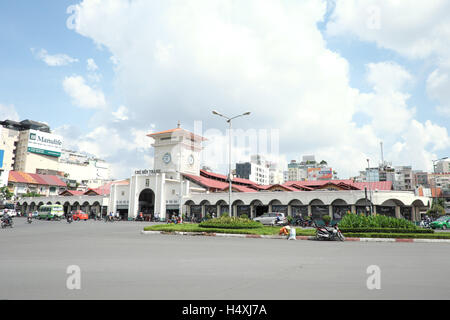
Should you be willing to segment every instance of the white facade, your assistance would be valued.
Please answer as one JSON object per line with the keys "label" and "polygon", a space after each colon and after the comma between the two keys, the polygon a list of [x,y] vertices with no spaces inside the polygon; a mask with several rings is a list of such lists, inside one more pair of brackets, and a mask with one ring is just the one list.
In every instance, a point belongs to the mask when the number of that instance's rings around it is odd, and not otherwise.
{"label": "white facade", "polygon": [[14,161],[16,146],[17,141],[18,143],[19,135],[19,131],[17,130],[6,128],[0,125],[0,150],[4,150],[3,162],[2,167],[1,165],[0,170],[4,170],[8,171],[13,170],[14,166]]}
{"label": "white facade", "polygon": [[435,169],[436,173],[450,173],[450,160],[442,160],[438,162],[437,161]]}

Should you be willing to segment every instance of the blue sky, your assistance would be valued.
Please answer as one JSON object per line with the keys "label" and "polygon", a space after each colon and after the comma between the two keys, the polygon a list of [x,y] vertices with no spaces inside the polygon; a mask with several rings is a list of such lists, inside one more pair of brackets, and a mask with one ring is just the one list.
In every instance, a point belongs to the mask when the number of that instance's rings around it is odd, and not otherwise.
{"label": "blue sky", "polygon": [[[212,1],[206,6],[193,1],[190,5],[173,2],[150,3],[143,1],[106,1],[101,5],[96,1],[18,1],[0,2],[0,115],[47,122],[57,133],[63,135],[67,147],[96,154],[112,163],[115,178],[123,178],[134,169],[151,166],[153,158],[145,133],[175,127],[178,119],[191,131],[195,120],[203,121],[203,129],[223,131],[216,143],[224,142],[225,124],[209,114],[213,105],[228,114],[251,110],[251,118],[238,120],[237,127],[280,131],[280,141],[276,159],[283,163],[310,153],[328,161],[344,179],[363,169],[367,157],[379,162],[379,141],[385,142],[385,155],[396,165],[412,165],[416,169],[429,169],[433,158],[448,156],[450,149],[449,131],[450,99],[445,90],[450,72],[450,50],[438,43],[448,38],[435,32],[447,23],[441,14],[450,8],[440,0],[426,8],[410,6],[393,6],[387,1],[368,1],[381,11],[381,30],[362,31],[367,21],[356,18],[359,11],[365,13],[368,9],[352,1],[347,2],[349,9],[339,0],[326,11],[326,2],[315,1],[276,3],[251,1],[244,7],[236,1]],[[77,60],[60,66],[50,66],[38,55],[44,49],[48,56],[62,55]],[[76,29],[67,28],[67,7],[78,4]],[[391,22],[399,10],[412,20],[403,26]],[[249,151],[237,147],[234,161],[246,160]],[[87,69],[87,59],[94,61],[98,69],[93,71]],[[224,172],[227,165],[210,163],[204,163]],[[423,34],[415,36],[413,28],[422,26]],[[380,107],[381,116],[374,110]]]}

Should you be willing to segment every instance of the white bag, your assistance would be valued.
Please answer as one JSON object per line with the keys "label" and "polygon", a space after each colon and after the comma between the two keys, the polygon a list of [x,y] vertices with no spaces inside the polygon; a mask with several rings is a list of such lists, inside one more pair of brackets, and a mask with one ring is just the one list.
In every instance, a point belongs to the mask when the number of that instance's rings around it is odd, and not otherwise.
{"label": "white bag", "polygon": [[292,227],[291,229],[290,227],[290,231],[289,235],[288,240],[296,240],[296,228]]}

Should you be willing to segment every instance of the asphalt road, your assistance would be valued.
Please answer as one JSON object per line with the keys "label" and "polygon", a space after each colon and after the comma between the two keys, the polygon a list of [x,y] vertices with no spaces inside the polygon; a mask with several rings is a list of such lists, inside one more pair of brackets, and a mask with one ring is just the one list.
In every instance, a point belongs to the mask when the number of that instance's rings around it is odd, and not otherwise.
{"label": "asphalt road", "polygon": [[[161,299],[168,300],[191,299],[370,299],[450,299],[450,293],[450,245],[443,243],[382,243],[298,241],[167,235],[141,235],[140,230],[149,223],[137,222],[121,222],[107,223],[98,221],[76,222],[69,224],[65,222],[36,221],[27,225],[25,218],[15,218],[15,227],[11,229],[0,229],[0,299]],[[366,270],[371,264],[380,267],[380,289],[368,290],[366,283],[370,275]],[[81,289],[69,290],[66,284],[74,276],[67,273],[67,267],[76,264],[80,269]]]}

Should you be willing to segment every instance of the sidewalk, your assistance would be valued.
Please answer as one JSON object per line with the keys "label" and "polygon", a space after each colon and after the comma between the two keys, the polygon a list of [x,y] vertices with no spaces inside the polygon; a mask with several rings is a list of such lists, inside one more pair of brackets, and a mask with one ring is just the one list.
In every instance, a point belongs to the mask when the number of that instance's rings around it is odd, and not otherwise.
{"label": "sidewalk", "polygon": [[[181,232],[177,231],[173,232],[159,231],[146,231],[142,230],[141,234],[147,235],[154,234],[170,234],[181,235],[198,236],[221,237],[249,238],[279,239],[287,240],[287,236],[267,235],[236,234],[215,233],[199,232]],[[358,238],[346,237],[345,241],[373,242],[396,242],[419,243],[449,243],[450,245],[450,240],[446,239],[412,239],[390,238]],[[315,240],[315,236],[297,236],[296,239],[299,240]]]}

